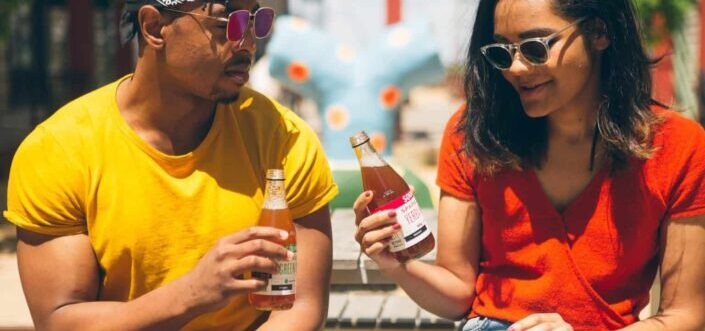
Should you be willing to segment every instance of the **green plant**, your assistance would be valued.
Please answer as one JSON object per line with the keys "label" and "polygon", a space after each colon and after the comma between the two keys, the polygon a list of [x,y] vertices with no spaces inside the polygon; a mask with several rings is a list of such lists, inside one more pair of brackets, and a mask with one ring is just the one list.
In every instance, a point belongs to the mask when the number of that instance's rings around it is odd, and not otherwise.
{"label": "green plant", "polygon": [[656,15],[662,15],[665,25],[665,32],[672,32],[677,31],[682,28],[685,20],[685,15],[692,7],[698,3],[698,0],[634,0],[640,17],[642,26],[646,35],[647,40],[654,41],[660,37],[660,32],[653,30],[653,20]]}

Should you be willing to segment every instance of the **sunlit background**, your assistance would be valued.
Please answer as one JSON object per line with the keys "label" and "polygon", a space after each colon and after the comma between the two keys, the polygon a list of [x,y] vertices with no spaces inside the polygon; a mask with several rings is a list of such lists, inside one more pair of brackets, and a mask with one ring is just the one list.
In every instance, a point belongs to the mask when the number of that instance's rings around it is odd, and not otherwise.
{"label": "sunlit background", "polygon": [[[383,85],[384,89],[357,93],[372,93],[373,100],[381,99],[383,111],[389,111],[391,130],[377,132],[376,146],[387,153],[395,166],[414,178],[426,193],[426,208],[432,208],[438,192],[433,184],[440,137],[446,120],[463,102],[462,67],[474,17],[476,0],[260,0],[261,5],[275,8],[280,20],[295,17],[294,25],[304,22],[318,33],[304,36],[310,40],[299,44],[302,50],[326,44],[315,36],[325,36],[338,45],[335,52],[320,51],[316,56],[332,56],[341,63],[355,63],[354,71],[364,73],[366,62],[356,60],[386,43],[403,51],[398,62],[417,55],[420,61],[409,68],[389,69],[389,77],[412,77],[415,69],[429,74],[408,81],[411,86]],[[7,176],[14,151],[23,138],[39,123],[68,101],[131,72],[136,59],[136,42],[121,43],[119,24],[123,0],[0,0],[0,209],[5,210]],[[665,56],[653,71],[656,99],[673,105],[687,116],[700,121],[705,91],[701,83],[705,66],[705,30],[700,28],[705,20],[705,7],[696,0],[637,0],[648,49],[654,57]],[[356,122],[353,114],[371,109],[358,109],[359,105],[334,104],[322,109],[321,96],[307,93],[296,84],[308,83],[309,62],[316,58],[296,58],[299,53],[275,48],[268,52],[271,41],[290,32],[283,24],[278,24],[273,36],[258,42],[257,63],[253,69],[251,86],[275,98],[295,111],[320,133],[335,168],[347,168],[350,160],[335,151],[334,142],[327,142],[332,132],[366,129],[366,123]],[[12,299],[10,293],[21,295],[14,265],[14,229],[8,222],[0,222],[0,329],[27,329],[31,323],[21,300]],[[289,70],[279,74],[273,69],[278,60]],[[428,53],[411,55],[411,48],[425,48]],[[345,207],[347,201],[338,199],[338,207]],[[414,33],[412,27],[421,27],[422,32]]]}

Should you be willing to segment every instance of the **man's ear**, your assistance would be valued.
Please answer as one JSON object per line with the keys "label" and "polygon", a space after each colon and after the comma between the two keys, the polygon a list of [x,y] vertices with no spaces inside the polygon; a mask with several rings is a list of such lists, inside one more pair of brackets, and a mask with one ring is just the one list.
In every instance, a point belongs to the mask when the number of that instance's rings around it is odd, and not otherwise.
{"label": "man's ear", "polygon": [[596,51],[603,51],[609,47],[611,43],[608,32],[607,24],[600,18],[595,18],[590,24],[590,36],[592,45]]}
{"label": "man's ear", "polygon": [[162,14],[153,6],[148,5],[140,8],[138,12],[138,20],[140,27],[140,31],[146,44],[153,48],[160,50],[164,47],[164,40],[162,34]]}

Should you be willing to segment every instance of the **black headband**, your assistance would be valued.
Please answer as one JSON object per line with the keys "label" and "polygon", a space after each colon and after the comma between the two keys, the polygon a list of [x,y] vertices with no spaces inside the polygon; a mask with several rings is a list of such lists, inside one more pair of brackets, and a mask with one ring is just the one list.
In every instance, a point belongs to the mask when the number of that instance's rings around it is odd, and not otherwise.
{"label": "black headband", "polygon": [[[136,14],[142,6],[151,5],[160,8],[171,7],[181,5],[187,3],[200,2],[204,1],[209,2],[214,2],[217,0],[139,0],[126,0],[124,9],[121,17],[120,32],[121,42],[124,44],[134,37],[139,31],[138,22],[137,24]],[[230,5],[230,0],[222,0],[226,7]]]}

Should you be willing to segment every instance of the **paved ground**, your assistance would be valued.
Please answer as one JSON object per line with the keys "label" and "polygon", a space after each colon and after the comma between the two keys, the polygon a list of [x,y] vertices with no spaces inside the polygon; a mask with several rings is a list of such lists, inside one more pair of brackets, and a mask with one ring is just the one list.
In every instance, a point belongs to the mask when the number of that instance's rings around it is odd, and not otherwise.
{"label": "paved ground", "polygon": [[32,327],[32,323],[21,287],[14,254],[0,254],[0,330],[15,329],[26,329]]}

